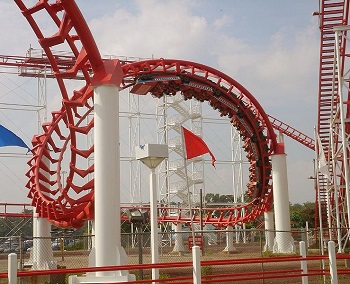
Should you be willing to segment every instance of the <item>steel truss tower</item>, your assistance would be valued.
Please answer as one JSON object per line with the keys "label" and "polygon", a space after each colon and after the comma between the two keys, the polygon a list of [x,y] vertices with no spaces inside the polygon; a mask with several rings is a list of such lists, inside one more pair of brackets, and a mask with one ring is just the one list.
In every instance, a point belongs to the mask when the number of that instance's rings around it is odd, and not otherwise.
{"label": "steel truss tower", "polygon": [[350,63],[347,50],[349,25],[347,26],[349,14],[349,0],[340,1],[332,0],[322,0],[320,4],[320,10],[313,15],[319,15],[319,20],[321,35],[320,60],[318,114],[318,123],[316,131],[316,135],[319,140],[315,147],[316,153],[315,173],[317,194],[316,211],[316,222],[315,226],[319,226],[321,230],[321,239],[330,239],[336,240],[338,245],[338,252],[342,252],[349,239],[350,212],[349,185],[350,180],[349,171],[349,136],[350,132],[349,84]]}
{"label": "steel truss tower", "polygon": [[[206,194],[205,185],[205,165],[204,158],[200,156],[185,162],[181,129],[181,126],[184,125],[197,135],[203,137],[203,129],[206,124],[219,125],[227,125],[230,129],[230,142],[231,160],[225,161],[217,161],[218,164],[225,164],[232,169],[232,178],[230,182],[230,192],[233,196],[233,200],[228,204],[236,206],[244,204],[244,196],[246,179],[245,174],[244,163],[249,164],[243,157],[242,141],[240,136],[235,127],[231,125],[229,120],[207,117],[203,112],[201,102],[192,100],[190,102],[184,100],[182,95],[179,91],[175,96],[168,97],[164,97],[158,101],[157,116],[158,138],[158,143],[165,143],[169,145],[169,159],[163,163],[159,170],[160,201],[163,206],[175,208],[172,210],[168,210],[169,214],[178,215],[178,208],[189,208],[189,199],[194,207],[199,208],[200,204],[200,193],[202,188],[203,200]],[[186,164],[187,166],[188,180],[186,180],[185,171]],[[200,230],[200,224],[196,224],[195,230]],[[236,229],[244,229],[245,223],[242,227],[236,225]],[[170,229],[166,225],[164,231]],[[237,234],[237,243],[239,240],[239,234]],[[235,214],[244,214],[244,212],[239,212]],[[188,193],[190,193],[190,200],[188,194]]]}
{"label": "steel truss tower", "polygon": [[164,179],[159,181],[162,186],[160,198],[166,205],[181,203],[181,206],[188,207],[188,191],[187,186],[189,186],[192,196],[191,198],[193,203],[198,205],[200,201],[199,196],[199,189],[204,187],[203,181],[204,165],[204,161],[202,157],[198,157],[187,163],[187,170],[188,176],[186,180],[185,161],[181,133],[181,126],[185,125],[192,130],[192,132],[199,136],[202,136],[202,111],[200,102],[185,102],[181,94],[179,92],[174,96],[165,98],[159,101],[157,112],[157,118],[159,143],[165,143],[169,145],[170,150],[168,163],[163,165],[160,176]]}
{"label": "steel truss tower", "polygon": [[319,186],[327,185],[328,207],[328,228],[337,228],[329,231],[329,238],[336,238],[338,242],[338,251],[343,252],[349,238],[350,210],[349,182],[350,182],[349,168],[350,132],[349,84],[350,80],[350,61],[344,50],[347,45],[348,38],[347,33],[350,28],[349,26],[340,26],[334,27],[335,39],[335,51],[332,90],[331,108],[335,110],[330,114],[329,135],[329,143],[326,147],[327,151],[329,177],[318,175],[318,182]]}

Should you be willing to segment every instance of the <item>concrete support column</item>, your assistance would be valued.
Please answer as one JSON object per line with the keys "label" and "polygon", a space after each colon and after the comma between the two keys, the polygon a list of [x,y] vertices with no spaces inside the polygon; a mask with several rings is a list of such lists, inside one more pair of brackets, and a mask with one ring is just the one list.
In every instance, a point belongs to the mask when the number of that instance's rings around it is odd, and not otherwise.
{"label": "concrete support column", "polygon": [[271,211],[266,211],[268,212],[264,212],[265,228],[265,236],[266,242],[264,247],[264,251],[273,251],[274,239],[274,227],[273,212]]}
{"label": "concrete support column", "polygon": [[[125,262],[121,259],[120,251],[122,250],[120,241],[121,235],[120,226],[120,165],[119,142],[119,88],[113,85],[102,85],[95,88],[94,103],[94,149],[95,171],[95,220],[94,224],[95,230],[95,266],[105,266],[120,265]],[[97,272],[95,276],[107,276],[113,274],[113,272]]]}
{"label": "concrete support column", "polygon": [[[226,246],[223,251],[228,253],[236,251],[235,247],[233,246],[234,238],[234,234],[233,229],[235,229],[231,226],[227,226],[226,231]],[[236,233],[237,235],[237,232]]]}
{"label": "concrete support column", "polygon": [[[235,240],[237,244],[241,242],[241,229],[242,227],[240,225],[236,224],[235,227],[236,232],[235,236]],[[227,229],[228,230],[231,226],[228,226]],[[226,235],[227,237],[227,232]],[[243,234],[242,237],[243,239]]]}
{"label": "concrete support column", "polygon": [[[109,60],[104,62],[92,79],[92,85],[94,88],[94,208],[95,216],[94,220],[95,236],[95,246],[92,252],[91,256],[95,256],[95,266],[101,267],[108,266],[122,265],[126,263],[126,254],[121,245],[120,197],[120,157],[119,134],[119,86],[121,82],[123,74],[122,70],[118,61]],[[126,271],[99,271],[94,274],[80,277],[76,276],[70,276],[69,283],[105,283],[126,282],[131,280],[135,280],[135,276],[130,274]]]}
{"label": "concrete support column", "polygon": [[[94,222],[95,240],[95,250],[92,252],[95,256],[95,266],[105,266],[122,265],[126,263],[126,254],[121,244],[120,202],[120,162],[119,139],[119,89],[114,85],[102,85],[95,88],[94,101],[94,159],[95,165],[94,169],[95,173],[95,218]],[[118,271],[106,272],[102,271],[95,274],[102,282],[107,283],[111,280],[114,281],[127,281],[135,278],[133,275],[129,275],[127,271]]]}
{"label": "concrete support column", "polygon": [[57,266],[56,262],[54,261],[53,252],[51,244],[51,226],[49,222],[45,219],[39,217],[37,213],[33,213],[33,247],[31,252],[32,264],[32,269],[34,270],[55,269]]}
{"label": "concrete support column", "polygon": [[[91,239],[91,248],[88,260],[88,266],[91,267],[95,267],[96,265],[95,245],[95,222],[93,221],[91,221],[91,235],[93,235],[93,237]],[[93,273],[90,272],[86,274],[89,275],[95,275],[94,271]]]}
{"label": "concrete support column", "polygon": [[174,236],[175,242],[173,249],[173,252],[177,252],[181,253],[185,251],[184,243],[183,242],[182,225],[181,223],[177,223],[175,226],[175,232]]}
{"label": "concrete support column", "polygon": [[275,154],[272,155],[272,174],[273,186],[274,208],[275,223],[276,233],[274,245],[273,250],[274,253],[291,253],[295,252],[295,247],[291,232],[290,218],[289,201],[288,189],[287,170],[286,155],[284,151],[284,145],[283,141],[278,143],[278,145],[275,150]]}
{"label": "concrete support column", "polygon": [[[33,245],[31,253],[31,259],[32,269],[37,270],[52,269],[56,269],[57,265],[54,260],[52,247],[51,244],[51,224],[45,219],[39,217],[38,213],[34,213],[33,216]],[[45,167],[50,168],[50,164],[48,159],[43,155],[42,162],[47,166]],[[48,172],[41,170],[41,173],[49,179],[51,178]],[[46,183],[45,186],[50,188],[50,184]],[[35,207],[33,212],[36,212]]]}

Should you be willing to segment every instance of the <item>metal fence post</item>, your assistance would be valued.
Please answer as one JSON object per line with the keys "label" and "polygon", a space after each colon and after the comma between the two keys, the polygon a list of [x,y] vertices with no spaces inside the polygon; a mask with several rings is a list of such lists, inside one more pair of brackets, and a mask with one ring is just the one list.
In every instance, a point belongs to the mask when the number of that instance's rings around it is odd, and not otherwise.
{"label": "metal fence post", "polygon": [[10,253],[8,256],[8,283],[11,284],[17,284],[17,255],[14,253]]}
{"label": "metal fence post", "polygon": [[328,244],[329,263],[330,268],[331,284],[338,284],[337,266],[336,259],[335,249],[335,245],[334,241],[329,241]]}
{"label": "metal fence post", "polygon": [[[299,242],[300,250],[300,254],[303,259],[307,258],[306,257],[306,248],[305,241],[301,241]],[[302,274],[306,274],[308,273],[307,264],[306,260],[301,260],[300,262],[301,266]],[[302,276],[302,284],[308,284],[308,276]]]}
{"label": "metal fence post", "polygon": [[200,254],[200,247],[195,245],[195,246],[192,247],[193,266],[193,284],[201,284],[201,273]]}
{"label": "metal fence post", "polygon": [[[138,237],[138,248],[139,264],[142,264],[143,262],[143,239],[142,224],[139,224],[138,227],[137,235]],[[140,280],[143,280],[143,269],[139,269],[139,276]]]}

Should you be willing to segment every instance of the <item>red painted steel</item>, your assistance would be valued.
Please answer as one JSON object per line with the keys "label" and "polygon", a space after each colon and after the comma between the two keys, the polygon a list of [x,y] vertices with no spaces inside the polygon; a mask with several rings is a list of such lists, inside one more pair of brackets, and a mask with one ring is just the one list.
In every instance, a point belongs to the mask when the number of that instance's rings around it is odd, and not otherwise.
{"label": "red painted steel", "polygon": [[269,114],[268,116],[273,127],[275,129],[293,139],[312,150],[315,150],[315,140],[312,138],[306,135],[294,128],[278,119],[273,117]]}
{"label": "red painted steel", "polygon": [[[302,274],[302,269],[275,269],[260,271],[249,271],[233,273],[218,273],[210,275],[202,275],[202,283],[212,283],[239,282],[251,280],[284,279],[288,281],[291,277],[295,278],[305,276],[318,276],[329,275],[329,269],[317,269],[309,268],[308,273]],[[126,265],[120,266],[92,267],[64,269],[42,270],[19,271],[17,275],[22,278],[44,275],[67,274],[75,275],[82,274],[87,272],[123,270],[133,271],[141,269],[148,269],[157,268],[161,269],[170,268],[176,268],[178,269],[192,267],[193,263],[189,261],[187,262],[175,262],[151,264]],[[324,255],[311,255],[304,258],[297,256],[287,256],[256,258],[238,258],[200,261],[202,267],[210,266],[208,267],[230,266],[239,265],[239,267],[246,265],[268,263],[283,263],[283,265],[302,261],[315,261],[328,260],[328,256]],[[192,283],[192,276],[175,277],[157,280],[157,282],[164,283],[168,282],[175,283]],[[343,268],[337,270],[338,275],[345,275],[350,274],[350,269]],[[337,254],[337,260],[349,259],[349,255],[341,254]],[[128,283],[148,283],[153,280],[138,280]],[[7,279],[7,273],[0,273],[0,279]]]}
{"label": "red painted steel", "polygon": [[[54,73],[62,94],[63,104],[61,109],[52,113],[52,121],[43,124],[44,134],[33,137],[33,158],[28,162],[30,169],[27,174],[29,180],[27,185],[32,202],[40,216],[46,218],[55,225],[61,227],[80,227],[86,219],[93,219],[93,192],[94,180],[86,179],[94,170],[94,166],[84,167],[82,162],[93,155],[93,145],[88,150],[80,146],[78,137],[88,135],[93,130],[93,121],[87,123],[86,119],[93,110],[93,91],[91,85],[92,80],[104,82],[113,79],[111,71],[117,63],[111,60],[103,61],[84,19],[74,1],[70,0],[56,2],[51,4],[44,0],[29,8],[20,0],[15,1],[35,32]],[[235,209],[238,217],[232,218],[233,213],[211,221],[221,225],[250,222],[270,208],[272,202],[271,169],[270,154],[275,150],[276,136],[268,117],[256,99],[241,84],[218,70],[193,62],[165,59],[157,59],[123,64],[124,78],[120,88],[127,88],[144,76],[164,76],[175,75],[181,79],[176,82],[160,82],[149,92],[154,96],[173,95],[177,92],[181,92],[185,99],[195,98],[201,101],[207,101],[223,116],[228,116],[243,138],[245,151],[250,162],[250,179],[247,194],[251,198],[250,202]],[[51,49],[64,42],[71,48],[75,61],[69,69],[62,68]],[[48,14],[57,27],[57,32],[45,38],[34,18],[35,13],[44,11]],[[87,84],[69,96],[63,78],[75,78],[79,71],[84,78]],[[70,161],[70,167],[65,181],[61,181],[61,162],[68,157]],[[91,80],[90,73],[92,69],[94,75]],[[50,165],[43,163],[45,158]]]}
{"label": "red painted steel", "polygon": [[[55,77],[48,59],[46,55],[42,53],[31,55],[29,50],[28,56],[0,55],[0,66],[9,67],[14,67],[18,68],[17,75],[25,77],[32,77],[45,76],[49,78],[53,78]],[[296,129],[284,122],[270,115],[267,115],[274,129],[282,133],[314,151],[315,142],[314,139]],[[57,62],[58,67],[62,70],[68,71],[70,69],[75,65],[76,59],[74,56],[59,52],[53,52]],[[157,82],[153,82],[148,85],[149,87],[144,87],[147,85],[135,85],[131,91],[139,94],[146,95],[151,87],[157,86]],[[119,60],[122,65],[135,62],[137,60],[128,60],[121,57]],[[82,80],[85,78],[78,74],[73,78],[77,80]],[[42,70],[46,70],[44,75]]]}
{"label": "red painted steel", "polygon": [[32,217],[32,212],[31,214],[32,207],[30,204],[18,203],[0,203],[0,217],[5,218],[13,217],[24,218],[28,218]]}
{"label": "red painted steel", "polygon": [[[341,146],[337,131],[337,129],[333,129],[331,134],[330,131],[331,115],[335,118],[339,117],[337,101],[339,102],[338,89],[338,81],[337,74],[333,75],[333,70],[335,62],[335,33],[333,28],[337,26],[348,25],[349,7],[349,0],[320,0],[319,21],[319,25],[321,37],[320,42],[320,60],[318,98],[318,114],[317,131],[324,149],[330,149],[330,137],[333,136],[334,144],[336,148],[332,151],[337,152]],[[328,217],[328,202],[334,203],[336,197],[333,191],[328,192],[326,179],[323,175],[319,174],[319,185],[317,189],[316,200],[316,212],[318,212],[320,205],[321,216],[318,214],[315,215],[315,225],[319,226],[322,221],[322,228],[332,227],[336,227],[335,221]],[[341,59],[343,63],[346,56],[346,41],[339,42],[341,55]],[[341,200],[345,198],[344,193],[340,193],[340,206],[343,206]],[[349,133],[349,123],[346,124],[347,133]],[[331,165],[329,168],[330,176],[333,171]],[[346,115],[349,117],[349,110],[347,105]],[[333,222],[333,224],[328,224],[327,220]],[[335,98],[332,103],[333,94]],[[321,198],[318,203],[318,196]],[[344,209],[339,208],[341,212]]]}
{"label": "red painted steel", "polygon": [[[63,107],[52,114],[52,121],[43,125],[44,133],[33,138],[33,157],[29,162],[28,182],[29,196],[41,217],[45,217],[57,226],[64,227],[80,227],[84,221],[93,217],[93,180],[85,181],[86,177],[94,172],[93,165],[88,168],[79,168],[78,161],[89,158],[93,153],[93,146],[88,149],[83,149],[78,145],[77,136],[88,135],[93,130],[93,121],[87,124],[83,122],[92,111],[93,105],[93,94],[90,73],[94,71],[95,77],[102,81],[110,75],[108,68],[115,65],[115,61],[103,61],[88,27],[75,2],[71,0],[61,1],[51,4],[43,0],[28,9],[21,0],[14,0],[33,29],[44,51],[45,56],[35,62],[27,58],[19,64],[36,68],[49,64],[61,90],[63,101]],[[201,101],[207,101],[223,116],[228,116],[245,141],[244,147],[251,165],[247,194],[252,201],[242,206],[229,210],[218,218],[209,220],[219,226],[252,221],[271,206],[271,189],[270,178],[271,166],[269,156],[277,146],[273,127],[313,150],[314,140],[275,118],[267,115],[253,96],[241,85],[233,79],[218,70],[193,62],[165,59],[123,63],[124,78],[121,87],[128,88],[144,76],[163,76],[176,75],[180,80],[150,83],[148,92],[157,97],[174,94],[180,91],[186,99],[195,98]],[[319,100],[319,114],[318,127],[320,135],[326,145],[328,140],[327,127],[329,116],[335,109],[330,109],[330,85],[334,52],[334,35],[331,29],[336,25],[347,24],[348,2],[329,1],[323,1],[320,14],[321,42]],[[46,11],[57,27],[57,32],[45,38],[34,18],[35,13]],[[69,96],[63,78],[78,78],[77,73],[86,81],[86,85]],[[70,169],[63,188],[60,174],[62,160],[65,155],[70,155]],[[58,56],[51,49],[65,41],[72,50],[72,57]],[[14,66],[13,57],[1,56],[2,65]],[[50,169],[41,161],[44,156],[50,161]],[[135,84],[135,90],[143,86]],[[49,179],[43,172],[49,173]],[[45,185],[50,183],[50,189]],[[84,181],[77,182],[77,178]]]}
{"label": "red painted steel", "polygon": [[194,245],[199,246],[200,250],[204,249],[203,248],[203,237],[201,236],[189,236],[188,239],[188,250],[192,250],[192,248]]}

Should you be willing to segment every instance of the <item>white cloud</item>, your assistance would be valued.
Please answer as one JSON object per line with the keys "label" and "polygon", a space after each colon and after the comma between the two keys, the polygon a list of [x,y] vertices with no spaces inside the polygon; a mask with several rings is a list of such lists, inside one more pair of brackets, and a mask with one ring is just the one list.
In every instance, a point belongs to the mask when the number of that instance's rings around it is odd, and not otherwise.
{"label": "white cloud", "polygon": [[1,28],[0,32],[1,42],[1,47],[0,54],[9,55],[24,55],[25,51],[29,48],[30,44],[38,46],[36,38],[30,28],[25,18],[21,14],[16,4],[12,1],[5,1],[1,0],[0,3],[0,11],[2,11],[0,19]]}
{"label": "white cloud", "polygon": [[232,19],[226,15],[224,15],[219,18],[218,18],[214,21],[213,26],[217,29],[218,29],[225,27],[230,25],[228,24],[232,24]]}
{"label": "white cloud", "polygon": [[202,40],[207,24],[205,19],[197,16],[192,16],[189,12],[188,5],[184,5],[183,1],[172,1],[163,3],[154,1],[138,1],[139,5],[135,15],[123,9],[119,9],[109,16],[103,17],[90,21],[90,26],[100,49],[102,54],[113,54],[146,57],[158,57],[177,58],[181,56],[191,58],[185,55],[193,53],[193,46],[198,47],[194,43]]}

